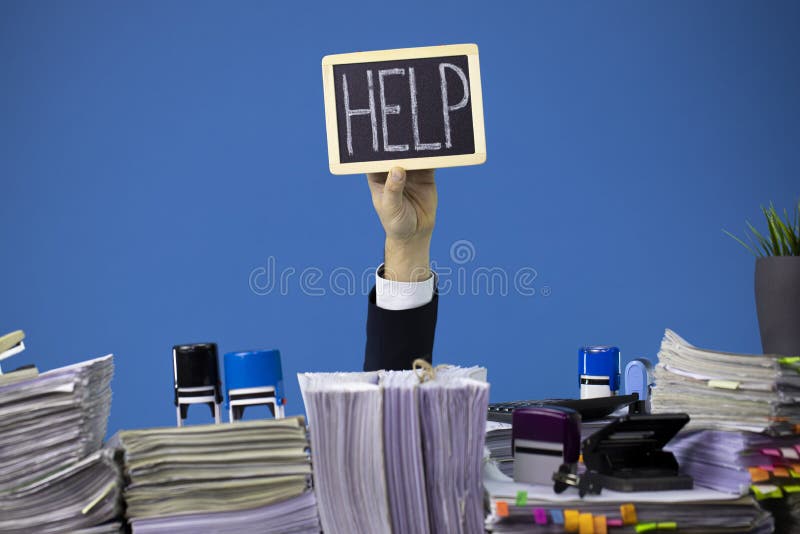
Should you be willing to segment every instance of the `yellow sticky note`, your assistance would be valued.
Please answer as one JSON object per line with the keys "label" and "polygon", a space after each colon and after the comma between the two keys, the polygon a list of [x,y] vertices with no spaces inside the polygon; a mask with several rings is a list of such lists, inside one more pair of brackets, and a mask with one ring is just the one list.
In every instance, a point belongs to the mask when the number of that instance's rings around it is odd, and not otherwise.
{"label": "yellow sticky note", "polygon": [[594,530],[595,534],[607,534],[606,516],[602,515],[597,515],[599,516],[594,516]]}
{"label": "yellow sticky note", "polygon": [[579,534],[595,534],[593,517],[591,513],[581,513],[579,516]]}
{"label": "yellow sticky note", "polygon": [[636,512],[634,504],[627,503],[620,506],[620,511],[622,519],[624,525],[635,525],[638,521]]}
{"label": "yellow sticky note", "polygon": [[739,388],[739,382],[726,380],[708,380],[708,386],[711,387],[725,389],[729,389],[734,390]]}
{"label": "yellow sticky note", "polygon": [[580,515],[578,510],[564,510],[564,528],[566,532],[579,532],[579,517]]}

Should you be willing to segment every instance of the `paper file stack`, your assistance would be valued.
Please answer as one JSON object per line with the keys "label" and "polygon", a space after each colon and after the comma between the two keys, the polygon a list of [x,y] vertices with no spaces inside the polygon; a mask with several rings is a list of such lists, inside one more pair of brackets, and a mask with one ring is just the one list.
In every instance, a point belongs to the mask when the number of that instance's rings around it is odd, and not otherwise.
{"label": "paper file stack", "polygon": [[323,531],[373,534],[414,532],[421,534],[441,532],[458,534],[483,532],[483,500],[481,474],[488,392],[484,368],[446,368],[423,380],[412,371],[370,373],[308,373],[298,375],[309,421],[315,482]]}
{"label": "paper file stack", "polygon": [[109,450],[99,450],[105,434],[111,399],[110,383],[113,373],[113,357],[109,356],[54,370],[0,387],[0,532],[8,533],[25,532],[119,532],[122,523],[114,520],[121,514],[120,492],[121,486],[120,472]]}
{"label": "paper file stack", "polygon": [[774,531],[772,516],[760,508],[751,496],[737,496],[702,488],[687,490],[659,491],[629,493],[612,491],[604,489],[600,495],[590,495],[580,498],[575,487],[557,495],[549,485],[533,485],[517,483],[504,475],[490,462],[484,467],[484,485],[489,496],[490,512],[486,520],[486,531],[501,533],[578,532],[580,525],[590,524],[582,532],[653,532],[666,530],[693,533],[741,533],[766,534]]}
{"label": "paper file stack", "polygon": [[492,421],[487,421],[486,426],[486,447],[489,454],[489,458],[496,463],[499,470],[504,474],[512,478],[513,476],[512,424],[507,423]]}
{"label": "paper file stack", "polygon": [[124,492],[128,516],[134,533],[144,532],[194,533],[203,530],[219,533],[258,532],[320,532],[314,497],[309,487],[311,473],[304,420],[301,416],[283,419],[173,428],[161,428],[120,432],[112,441],[123,451],[125,472],[130,481]]}
{"label": "paper file stack", "polygon": [[797,497],[800,492],[800,436],[796,434],[800,420],[800,391],[797,364],[800,359],[765,355],[742,355],[699,349],[689,344],[672,331],[667,330],[663,339],[656,372],[656,384],[652,396],[653,411],[686,411],[692,419],[687,428],[694,429],[678,435],[668,447],[675,455],[683,472],[692,476],[696,484],[737,495],[753,494],[764,507],[774,511],[778,532],[800,530],[800,502]]}
{"label": "paper file stack", "polygon": [[735,354],[701,349],[692,346],[671,330],[666,330],[658,357],[659,361],[655,371],[656,387],[652,390],[652,412],[686,412],[692,417],[686,429],[709,429],[760,432],[776,435],[792,435],[800,421],[800,375],[797,371],[798,358],[785,358],[776,356]]}

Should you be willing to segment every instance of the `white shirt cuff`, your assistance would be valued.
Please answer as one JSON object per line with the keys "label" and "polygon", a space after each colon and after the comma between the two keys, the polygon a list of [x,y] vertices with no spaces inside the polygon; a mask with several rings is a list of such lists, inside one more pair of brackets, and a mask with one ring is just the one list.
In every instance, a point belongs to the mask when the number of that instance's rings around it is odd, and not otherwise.
{"label": "white shirt cuff", "polygon": [[383,269],[383,264],[376,271],[376,303],[379,308],[396,311],[417,308],[430,303],[434,294],[434,273],[426,280],[419,282],[403,282],[384,279],[380,275]]}

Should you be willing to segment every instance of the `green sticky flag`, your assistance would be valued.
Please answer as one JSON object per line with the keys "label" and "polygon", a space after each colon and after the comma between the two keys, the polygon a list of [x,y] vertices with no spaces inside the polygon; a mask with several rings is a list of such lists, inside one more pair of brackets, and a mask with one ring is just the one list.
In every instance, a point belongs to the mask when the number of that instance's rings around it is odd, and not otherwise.
{"label": "green sticky flag", "polygon": [[518,491],[516,497],[516,506],[524,506],[527,504],[527,500],[528,496],[526,491]]}

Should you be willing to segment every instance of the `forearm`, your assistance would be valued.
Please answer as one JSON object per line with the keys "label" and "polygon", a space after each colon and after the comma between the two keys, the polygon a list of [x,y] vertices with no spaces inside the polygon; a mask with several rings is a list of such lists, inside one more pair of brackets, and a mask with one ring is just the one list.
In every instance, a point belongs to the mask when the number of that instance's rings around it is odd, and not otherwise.
{"label": "forearm", "polygon": [[431,239],[430,235],[416,237],[410,240],[400,241],[387,237],[385,244],[385,254],[384,277],[388,280],[403,282],[420,282],[431,278],[430,261],[430,245]]}

